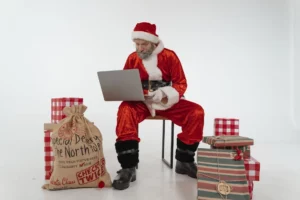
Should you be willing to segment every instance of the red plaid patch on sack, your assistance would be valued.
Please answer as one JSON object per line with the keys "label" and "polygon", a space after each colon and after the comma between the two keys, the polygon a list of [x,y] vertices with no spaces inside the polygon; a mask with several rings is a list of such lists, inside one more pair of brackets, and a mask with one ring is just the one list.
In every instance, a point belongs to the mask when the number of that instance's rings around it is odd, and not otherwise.
{"label": "red plaid patch on sack", "polygon": [[78,105],[83,104],[83,98],[74,97],[71,97],[67,98],[52,98],[51,101],[51,122],[54,123],[58,123],[58,122],[66,117],[63,113],[63,111],[64,107],[69,106]]}
{"label": "red plaid patch on sack", "polygon": [[234,135],[238,136],[239,134],[239,119],[231,118],[215,118],[214,121],[214,132],[215,136],[230,135]]}
{"label": "red plaid patch on sack", "polygon": [[248,159],[244,159],[244,163],[246,171],[246,173],[248,181],[259,181],[260,179],[260,162],[255,159],[252,156]]}

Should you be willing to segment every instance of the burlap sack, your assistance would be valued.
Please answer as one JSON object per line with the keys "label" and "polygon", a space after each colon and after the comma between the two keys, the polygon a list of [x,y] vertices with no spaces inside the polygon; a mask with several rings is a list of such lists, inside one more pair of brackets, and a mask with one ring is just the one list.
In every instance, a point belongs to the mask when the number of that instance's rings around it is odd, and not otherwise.
{"label": "burlap sack", "polygon": [[102,139],[102,134],[96,126],[83,116],[85,111],[86,111],[87,107],[83,105],[75,105],[71,107],[65,107],[63,111],[67,117],[60,121],[53,131],[51,137],[51,144],[54,155],[54,167],[50,179],[49,184],[45,184],[42,188],[52,190],[76,188],[93,188],[97,187],[101,188],[106,187],[111,187],[111,179],[110,175],[107,171],[103,152]]}

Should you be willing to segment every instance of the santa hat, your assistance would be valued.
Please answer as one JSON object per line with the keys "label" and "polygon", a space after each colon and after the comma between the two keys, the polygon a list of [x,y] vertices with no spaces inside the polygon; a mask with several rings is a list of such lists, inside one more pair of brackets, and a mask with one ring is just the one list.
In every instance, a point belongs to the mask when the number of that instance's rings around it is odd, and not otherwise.
{"label": "santa hat", "polygon": [[157,34],[156,33],[156,26],[155,24],[151,24],[147,22],[140,22],[142,23],[137,23],[132,33],[132,40],[137,39],[142,39],[150,42],[157,43],[159,42],[159,38]]}

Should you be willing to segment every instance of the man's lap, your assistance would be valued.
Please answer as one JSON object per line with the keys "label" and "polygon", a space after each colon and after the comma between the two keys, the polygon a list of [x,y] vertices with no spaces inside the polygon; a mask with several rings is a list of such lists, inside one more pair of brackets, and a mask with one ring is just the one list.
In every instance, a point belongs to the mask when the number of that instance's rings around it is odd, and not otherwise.
{"label": "man's lap", "polygon": [[[178,102],[171,107],[165,110],[156,110],[156,117],[157,115],[171,119],[173,116],[177,116],[177,118],[181,116],[190,115],[188,114],[193,114],[196,112],[204,115],[204,110],[201,105],[192,101],[184,99],[180,99]],[[122,115],[122,111],[126,110],[126,112],[134,112],[138,115],[143,115],[143,118],[146,118],[151,116],[151,115],[145,103],[140,101],[126,101],[122,102],[119,109],[120,109]]]}
{"label": "man's lap", "polygon": [[[188,109],[193,108],[199,108],[199,107],[203,109],[200,105],[201,104],[196,103],[196,102],[184,99],[180,99],[178,102],[171,107],[165,110],[157,110],[157,113],[161,113],[168,112],[171,110],[179,109],[183,107],[188,107]],[[120,104],[119,108],[125,107],[129,107],[132,109],[142,109],[146,111],[148,109],[145,103],[141,101],[124,101]],[[150,113],[149,114],[150,116]]]}

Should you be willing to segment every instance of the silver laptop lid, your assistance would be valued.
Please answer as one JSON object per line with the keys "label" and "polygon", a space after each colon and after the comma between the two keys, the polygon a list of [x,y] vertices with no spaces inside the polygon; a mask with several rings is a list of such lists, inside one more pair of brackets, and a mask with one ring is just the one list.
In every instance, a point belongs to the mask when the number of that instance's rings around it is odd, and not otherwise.
{"label": "silver laptop lid", "polygon": [[143,92],[142,85],[140,78],[139,70],[137,69],[130,69],[128,70],[121,70],[101,71],[97,72],[104,99],[106,101],[144,101],[145,99]]}

